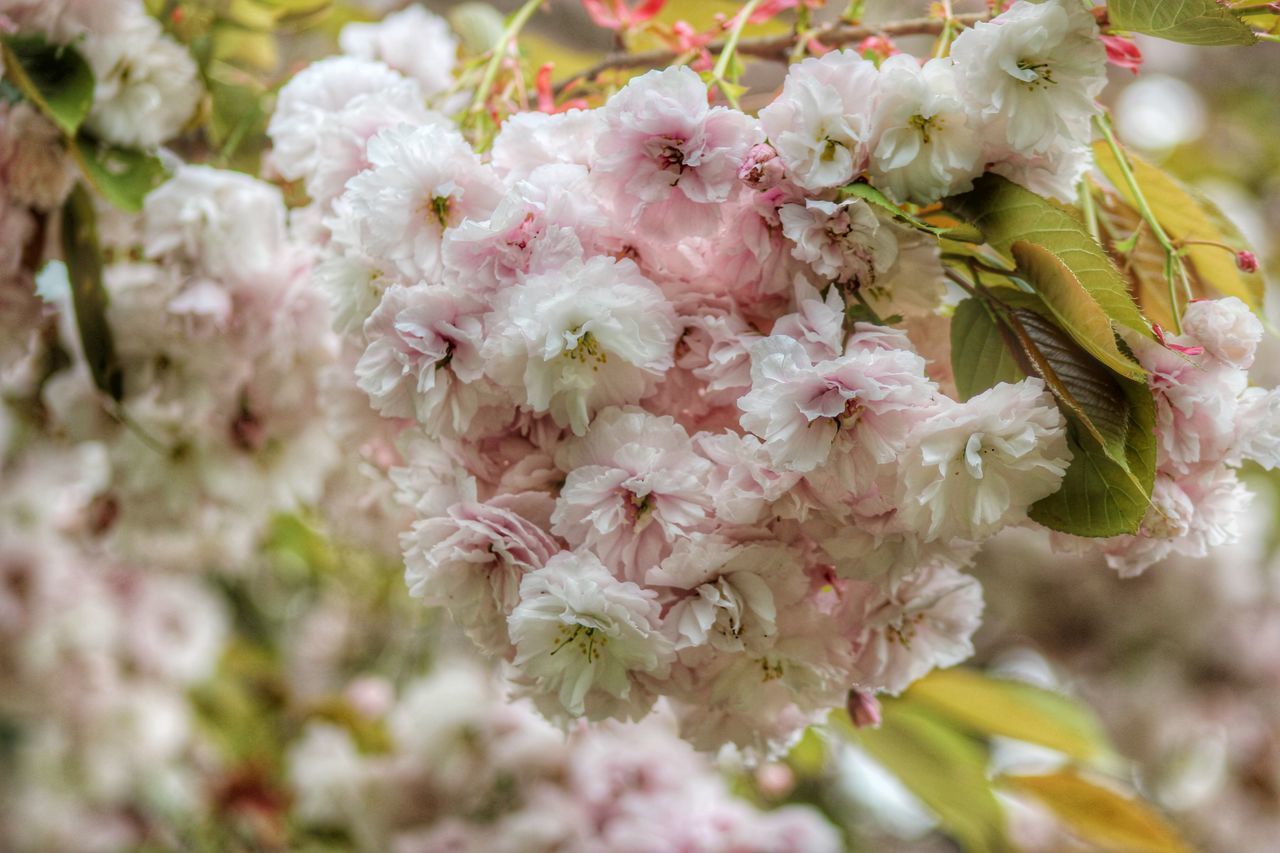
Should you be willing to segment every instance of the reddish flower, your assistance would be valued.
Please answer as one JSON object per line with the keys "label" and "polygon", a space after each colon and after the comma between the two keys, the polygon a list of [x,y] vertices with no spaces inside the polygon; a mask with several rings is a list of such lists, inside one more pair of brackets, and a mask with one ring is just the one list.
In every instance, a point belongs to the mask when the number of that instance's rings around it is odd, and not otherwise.
{"label": "reddish flower", "polygon": [[1143,57],[1139,48],[1133,40],[1115,35],[1102,35],[1101,39],[1105,47],[1108,61],[1118,67],[1128,69],[1136,75],[1143,61]]}
{"label": "reddish flower", "polygon": [[535,82],[538,110],[545,113],[552,114],[563,112],[572,109],[587,109],[587,103],[585,99],[573,99],[557,106],[555,99],[551,80],[554,67],[553,63],[548,62],[541,66],[536,76]]}
{"label": "reddish flower", "polygon": [[611,8],[607,8],[602,0],[582,0],[582,5],[593,21],[599,26],[613,30],[628,30],[651,19],[659,13],[667,0],[643,0],[633,9],[627,6],[624,0],[611,0]]}
{"label": "reddish flower", "polygon": [[859,54],[865,57],[869,54],[873,54],[882,60],[901,52],[889,37],[874,35],[866,38],[859,42],[856,49]]}
{"label": "reddish flower", "polygon": [[1167,334],[1163,328],[1158,324],[1152,323],[1152,330],[1160,344],[1173,351],[1181,353],[1187,356],[1197,356],[1203,354],[1204,350],[1203,346],[1190,346],[1174,343],[1167,339]]}
{"label": "reddish flower", "polygon": [[1259,267],[1259,263],[1255,254],[1248,251],[1241,251],[1236,254],[1236,264],[1241,271],[1248,273],[1254,273],[1258,271]]}

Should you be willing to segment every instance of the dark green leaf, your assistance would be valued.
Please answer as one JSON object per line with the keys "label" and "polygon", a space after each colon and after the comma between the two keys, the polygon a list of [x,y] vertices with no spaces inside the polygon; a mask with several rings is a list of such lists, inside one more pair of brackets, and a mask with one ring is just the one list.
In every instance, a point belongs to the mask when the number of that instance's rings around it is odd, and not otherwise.
{"label": "dark green leaf", "polygon": [[82,133],[76,138],[72,150],[84,173],[95,189],[114,205],[128,212],[140,212],[147,194],[167,178],[167,172],[158,157],[144,152],[98,142]]}
{"label": "dark green leaf", "polygon": [[936,815],[942,828],[970,853],[989,853],[1011,849],[1005,836],[1003,811],[992,790],[986,773],[988,754],[981,743],[961,733],[917,703],[901,698],[883,700],[883,724],[878,728],[854,729],[843,711],[832,715],[833,725],[894,775]]}
{"label": "dark green leaf", "polygon": [[1016,382],[1025,377],[1012,353],[1007,333],[980,299],[971,298],[963,301],[957,306],[950,325],[952,365],[956,386],[962,400],[966,400],[1002,382]]}
{"label": "dark green leaf", "polygon": [[934,225],[908,212],[894,203],[879,190],[865,182],[856,182],[840,189],[841,198],[859,198],[904,223],[918,230],[943,238],[963,243],[981,243],[984,239],[982,233],[974,226],[961,222],[954,226],[942,226]]}
{"label": "dark green leaf", "polygon": [[1125,450],[1130,417],[1129,403],[1121,384],[1123,380],[1108,371],[1041,313],[1025,308],[1013,309],[1011,318],[1030,340],[1037,352],[1032,356],[1036,360],[1035,372],[1041,375],[1067,411],[1068,416],[1074,416],[1114,461],[1127,469]]}
{"label": "dark green leaf", "polygon": [[1067,269],[1078,284],[1100,307],[1110,320],[1150,336],[1151,331],[1128,291],[1125,281],[1101,245],[1089,234],[1076,212],[1058,203],[1035,194],[995,174],[987,174],[978,180],[971,192],[946,200],[947,209],[980,229],[993,249],[1009,259],[1013,258],[1012,246],[1016,242],[1025,242],[1041,247]]}
{"label": "dark green leaf", "polygon": [[1075,418],[1069,419],[1068,442],[1074,456],[1059,491],[1034,504],[1028,513],[1033,520],[1054,530],[1087,537],[1104,537],[1136,532],[1148,509],[1155,475],[1155,410],[1152,395],[1145,384],[1116,378],[1127,399],[1129,416],[1124,446],[1127,466],[1120,465]]}
{"label": "dark green leaf", "polygon": [[1254,44],[1258,39],[1251,29],[1239,18],[1214,0],[1113,0],[1107,4],[1108,18],[1112,26],[1118,29],[1150,35],[1173,41],[1202,46]]}
{"label": "dark green leaf", "polygon": [[97,236],[96,219],[92,199],[83,186],[77,185],[69,196],[63,208],[62,223],[62,239],[76,320],[84,355],[96,386],[117,401],[123,397],[123,377],[117,361],[110,327],[106,320],[107,296],[102,277],[102,260]]}
{"label": "dark green leaf", "polygon": [[88,64],[73,47],[50,45],[39,36],[0,35],[6,72],[23,94],[67,135],[74,135],[91,110],[94,97],[94,76]]}

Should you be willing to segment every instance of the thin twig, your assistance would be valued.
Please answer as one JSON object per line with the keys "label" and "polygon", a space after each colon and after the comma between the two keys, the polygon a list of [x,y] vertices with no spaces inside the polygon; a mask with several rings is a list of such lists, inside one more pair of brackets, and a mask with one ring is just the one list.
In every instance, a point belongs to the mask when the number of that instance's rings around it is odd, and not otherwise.
{"label": "thin twig", "polygon": [[[802,35],[827,47],[835,48],[873,36],[898,37],[914,35],[939,35],[948,22],[938,18],[929,17],[872,24],[851,25],[840,23],[827,26]],[[664,67],[681,56],[680,52],[669,50],[656,50],[638,53],[613,53],[596,65],[555,86],[554,91],[558,95],[575,86],[594,81],[608,71]],[[736,53],[760,59],[788,63],[798,35],[790,32],[783,35],[741,40],[736,44]],[[989,19],[989,12],[958,15],[949,20],[953,26],[968,26]],[[720,54],[728,44],[726,40],[708,44],[705,49],[714,55]]]}

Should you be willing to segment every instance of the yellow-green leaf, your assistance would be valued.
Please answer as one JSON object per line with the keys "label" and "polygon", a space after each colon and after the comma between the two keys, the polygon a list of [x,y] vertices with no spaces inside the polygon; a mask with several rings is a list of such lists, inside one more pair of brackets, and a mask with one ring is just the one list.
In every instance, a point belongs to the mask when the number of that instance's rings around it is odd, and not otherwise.
{"label": "yellow-green leaf", "polygon": [[925,706],[965,728],[985,736],[1000,736],[1038,744],[1087,762],[1106,758],[1112,753],[1101,725],[1087,708],[1063,695],[1020,682],[990,676],[962,667],[935,671],[913,684],[906,694],[908,698]]}
{"label": "yellow-green leaf", "polygon": [[1106,7],[1110,23],[1118,29],[1150,35],[1173,41],[1201,46],[1254,44],[1257,39],[1252,30],[1228,9],[1213,0],[1111,0]]}
{"label": "yellow-green leaf", "polygon": [[[1213,204],[1162,170],[1130,152],[1126,152],[1139,188],[1159,223],[1175,243],[1188,240],[1203,240],[1224,243],[1238,250],[1249,248],[1239,232]],[[1239,298],[1256,311],[1261,311],[1265,283],[1261,276],[1244,274],[1237,267],[1232,253],[1216,246],[1190,246],[1185,256],[1192,274],[1205,290]],[[1114,154],[1106,143],[1098,143],[1094,150],[1096,165],[1132,207],[1136,202],[1122,175]]]}
{"label": "yellow-green leaf", "polygon": [[1057,773],[1030,776],[1010,775],[1001,777],[1001,783],[1011,791],[1031,797],[1048,808],[1073,832],[1096,849],[1129,853],[1189,853],[1190,849],[1163,817],[1141,800],[1125,796],[1109,787],[1090,781],[1074,771],[1065,770]]}
{"label": "yellow-green leaf", "polygon": [[1094,299],[1071,267],[1048,249],[1034,242],[1016,241],[1009,247],[1020,271],[1035,290],[1063,329],[1090,354],[1115,372],[1134,380],[1142,380],[1146,371],[1119,349],[1111,321],[1098,302]]}
{"label": "yellow-green leaf", "polygon": [[862,748],[900,781],[935,814],[943,831],[952,836],[968,853],[993,853],[1010,849],[1005,833],[1003,812],[992,790],[986,771],[988,755],[981,743],[959,732],[918,703],[901,698],[884,700],[882,708],[883,718],[880,728],[855,729],[844,711],[835,712],[829,720],[836,729]]}
{"label": "yellow-green leaf", "polygon": [[1151,334],[1149,325],[1135,304],[1123,278],[1103,248],[1087,231],[1077,212],[1052,200],[1044,198],[998,175],[988,174],[976,181],[973,191],[945,200],[948,211],[977,227],[994,250],[1008,258],[1012,258],[1012,245],[1017,242],[1033,243],[1055,257],[1112,321],[1147,335]]}

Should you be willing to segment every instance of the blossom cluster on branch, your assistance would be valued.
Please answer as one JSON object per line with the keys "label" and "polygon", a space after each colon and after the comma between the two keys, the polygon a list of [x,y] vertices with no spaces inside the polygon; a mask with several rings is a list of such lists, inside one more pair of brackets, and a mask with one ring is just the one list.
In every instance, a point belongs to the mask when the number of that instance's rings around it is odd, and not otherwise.
{"label": "blossom cluster on branch", "polygon": [[[964,660],[982,612],[981,589],[963,570],[978,545],[1059,489],[1072,458],[1067,417],[1038,375],[957,401],[931,322],[953,302],[934,235],[894,212],[893,202],[926,205],[969,190],[991,170],[1042,194],[1071,199],[1086,168],[1107,58],[1094,19],[1074,2],[1021,3],[957,36],[946,58],[891,57],[878,66],[850,49],[793,64],[779,95],[756,116],[710,102],[705,82],[685,66],[641,74],[594,109],[514,113],[501,124],[488,154],[479,153],[418,83],[373,60],[345,57],[316,62],[283,88],[271,130],[275,168],[304,184],[312,202],[298,214],[319,250],[318,279],[331,295],[337,330],[363,352],[354,370],[374,409],[397,426],[403,463],[393,474],[420,515],[402,541],[410,593],[447,610],[481,650],[507,663],[511,685],[553,720],[643,718],[661,696],[671,701],[685,736],[706,750],[732,744],[754,756],[776,753],[856,689],[897,693],[932,668]],[[1185,443],[1204,418],[1177,418],[1160,402],[1162,444]],[[1187,311],[1217,335],[1237,309],[1225,303]],[[1178,360],[1184,351],[1135,341],[1144,367],[1161,353]],[[1247,358],[1223,364],[1243,384]]]}

